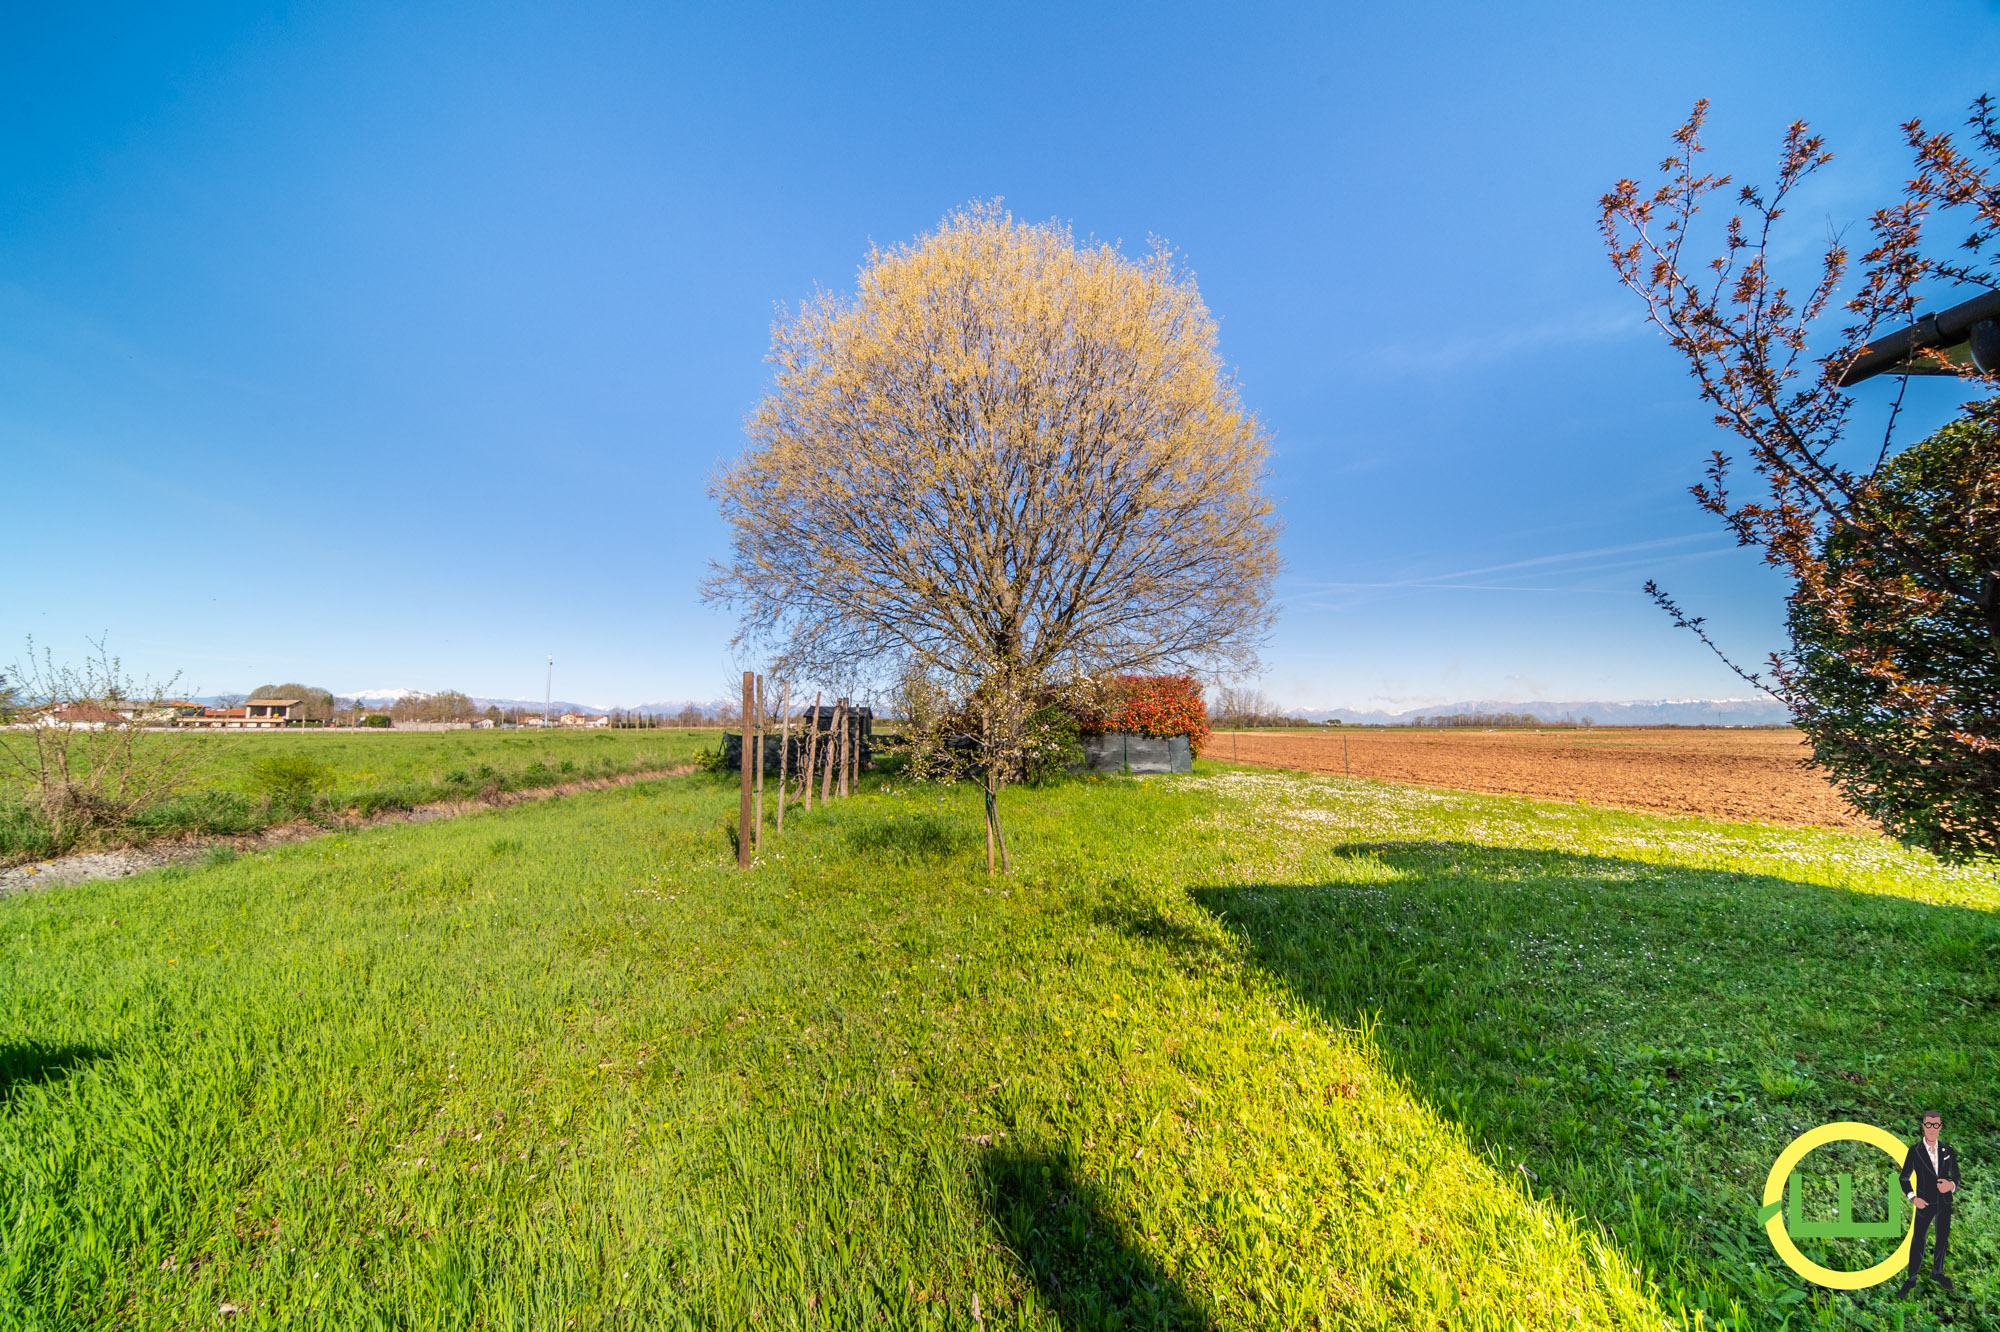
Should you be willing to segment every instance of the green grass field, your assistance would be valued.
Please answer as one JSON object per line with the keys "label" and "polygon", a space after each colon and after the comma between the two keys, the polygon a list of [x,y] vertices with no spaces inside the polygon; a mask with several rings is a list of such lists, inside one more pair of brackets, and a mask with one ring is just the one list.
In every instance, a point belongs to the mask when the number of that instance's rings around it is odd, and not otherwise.
{"label": "green grass field", "polygon": [[[870,793],[794,823],[748,875],[729,867],[733,789],[703,775],[651,781],[419,826],[352,831],[242,859],[0,900],[0,1322],[42,1327],[242,1325],[272,1327],[1649,1328],[1680,1326],[1886,1328],[2000,1325],[1991,1167],[2000,1066],[2000,891],[1989,873],[1947,869],[1876,839],[1204,767],[1194,778],[1076,782],[1005,797],[1018,872],[989,880],[973,792]],[[1764,1171],[1800,1128],[1858,1117],[1904,1133],[1935,1102],[1966,1163],[1952,1265],[1963,1299],[1812,1295],[1773,1258],[1753,1222]]]}
{"label": "green grass field", "polygon": [[[554,785],[573,780],[661,770],[691,762],[699,749],[717,744],[715,731],[654,729],[429,731],[300,731],[143,737],[141,743],[189,745],[196,753],[189,782],[182,792],[140,813],[127,828],[109,830],[95,841],[131,841],[178,834],[231,834],[248,832],[301,814],[362,816],[431,802]],[[0,764],[0,864],[51,854],[55,849],[24,799],[31,788],[17,764]],[[284,799],[261,774],[260,762],[276,757],[304,758],[319,766],[325,785],[309,804]],[[0,744],[22,750],[27,741],[18,735],[0,735]]]}

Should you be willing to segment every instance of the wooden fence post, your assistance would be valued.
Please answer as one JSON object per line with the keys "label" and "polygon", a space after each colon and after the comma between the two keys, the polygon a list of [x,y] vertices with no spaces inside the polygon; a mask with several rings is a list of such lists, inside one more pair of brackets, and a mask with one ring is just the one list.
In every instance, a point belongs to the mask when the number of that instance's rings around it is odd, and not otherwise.
{"label": "wooden fence post", "polygon": [[761,853],[761,834],[763,819],[763,794],[765,771],[764,725],[766,705],[764,681],[761,675],[755,678],[756,708],[756,751],[754,785],[755,796],[754,822],[756,833],[754,843],[756,851]]}
{"label": "wooden fence post", "polygon": [[781,699],[781,733],[779,787],[777,815],[777,831],[782,834],[788,791],[789,705],[789,679],[784,684]]}
{"label": "wooden fence post", "polygon": [[807,754],[803,771],[804,811],[810,814],[813,798],[813,784],[816,776],[819,747],[818,740],[818,721],[822,694],[816,693],[811,715],[812,721],[807,733]]}
{"label": "wooden fence post", "polygon": [[843,698],[837,701],[835,725],[836,731],[833,781],[835,797],[845,799],[846,793],[847,700]]}
{"label": "wooden fence post", "polygon": [[850,794],[848,777],[852,752],[852,738],[851,734],[853,719],[850,701],[844,697],[841,701],[841,713],[840,758],[838,780],[839,797],[845,800]]}
{"label": "wooden fence post", "polygon": [[738,833],[739,868],[748,868],[751,859],[753,832],[751,827],[752,807],[752,788],[749,729],[754,709],[754,674],[744,670],[742,678],[742,751]]}
{"label": "wooden fence post", "polygon": [[821,778],[821,801],[823,805],[829,804],[832,796],[832,783],[839,714],[839,705],[837,701],[832,705],[833,713],[824,744],[825,753]]}

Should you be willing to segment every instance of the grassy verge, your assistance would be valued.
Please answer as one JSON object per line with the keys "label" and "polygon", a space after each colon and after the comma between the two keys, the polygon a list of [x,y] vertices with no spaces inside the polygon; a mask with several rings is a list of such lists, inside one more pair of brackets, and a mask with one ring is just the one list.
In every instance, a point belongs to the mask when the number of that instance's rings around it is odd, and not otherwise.
{"label": "grassy verge", "polygon": [[[1739,827],[1279,775],[1210,774],[1186,780],[1082,782],[1007,798],[1022,873],[988,881],[971,793],[869,794],[797,822],[748,876],[726,868],[733,791],[703,778],[651,782],[437,824],[342,834],[230,863],[157,873],[1,902],[0,1311],[39,1326],[185,1326],[231,1308],[253,1325],[1122,1327],[1648,1327],[1699,1308],[1742,1327],[1839,1326],[1852,1307],[1810,1296],[1753,1245],[1754,1186],[1793,1130],[1837,1113],[1902,1128],[1920,1101],[1941,1101],[1967,1166],[1954,1266],[1977,1311],[1996,1307],[1983,1185],[1994,1138],[1994,885],[1854,836]],[[1919,1327],[1926,1308],[1872,1297],[1860,1317]]]}
{"label": "grassy verge", "polygon": [[[577,779],[659,771],[691,762],[701,747],[716,745],[716,731],[654,730],[215,734],[144,737],[145,743],[190,745],[196,752],[192,777],[185,789],[138,813],[121,826],[101,829],[92,842],[129,843],[174,836],[243,834],[295,817],[367,816],[443,800],[465,800],[557,785]],[[45,824],[35,817],[21,773],[13,770],[0,785],[0,865],[45,856],[57,851]],[[303,781],[275,782],[273,759]]]}

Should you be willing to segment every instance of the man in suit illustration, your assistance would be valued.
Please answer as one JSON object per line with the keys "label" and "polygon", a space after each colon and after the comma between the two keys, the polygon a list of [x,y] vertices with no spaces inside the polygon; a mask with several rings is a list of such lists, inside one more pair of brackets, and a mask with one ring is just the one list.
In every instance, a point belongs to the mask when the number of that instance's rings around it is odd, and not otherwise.
{"label": "man in suit illustration", "polygon": [[1898,1179],[1915,1211],[1907,1279],[1896,1293],[1904,1296],[1914,1287],[1920,1272],[1927,1228],[1935,1227],[1932,1275],[1948,1293],[1954,1288],[1943,1272],[1948,1250],[1953,1198],[1959,1186],[1959,1170],[1954,1149],[1940,1139],[1942,1122],[1940,1113],[1932,1109],[1922,1116],[1923,1139],[1911,1147]]}

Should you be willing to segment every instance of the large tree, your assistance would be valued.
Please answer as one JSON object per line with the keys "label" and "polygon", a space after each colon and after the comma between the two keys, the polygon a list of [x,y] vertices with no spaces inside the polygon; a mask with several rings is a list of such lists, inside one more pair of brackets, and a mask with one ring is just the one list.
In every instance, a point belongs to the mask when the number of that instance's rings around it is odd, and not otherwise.
{"label": "large tree", "polygon": [[[1924,326],[1898,337],[1919,313],[2000,288],[1992,244],[2000,232],[2000,126],[1986,97],[1973,105],[1969,149],[1913,120],[1903,127],[1917,164],[1900,200],[1871,214],[1871,241],[1842,306],[1852,319],[1842,330],[1822,332],[1850,275],[1850,250],[1836,231],[1803,284],[1789,289],[1777,268],[1790,247],[1778,228],[1794,191],[1833,157],[1802,122],[1786,133],[1774,187],[1736,189],[1739,210],[1722,226],[1719,255],[1703,258],[1693,235],[1705,201],[1731,181],[1701,170],[1703,103],[1681,129],[1654,189],[1624,179],[1603,199],[1602,229],[1616,271],[1685,360],[1717,423],[1744,440],[1762,492],[1743,499],[1731,491],[1733,459],[1716,450],[1694,498],[1789,577],[1790,649],[1773,655],[1768,675],[1731,668],[1787,702],[1821,762],[1855,803],[1899,837],[1953,859],[2000,852],[2000,465],[1990,393],[2000,382],[1980,325],[1972,330],[1972,355],[1957,356]],[[1956,376],[1939,390],[1974,394],[1960,423],[1914,448],[1900,448],[1894,432],[1910,373]],[[1849,439],[1853,379],[1886,363],[1904,377],[1885,388],[1885,424],[1879,438]],[[1663,589],[1646,587],[1677,622],[1707,639],[1701,617],[1684,614]],[[1926,233],[1940,220],[1965,223],[1953,246],[1937,251]]]}
{"label": "large tree", "polygon": [[783,672],[846,686],[919,670],[942,682],[960,710],[976,716],[989,792],[1010,769],[1051,689],[1101,673],[1248,664],[1270,623],[1278,521],[1263,488],[1267,439],[1217,355],[1217,329],[1188,272],[1162,247],[1134,260],[1110,245],[1077,241],[1065,226],[1020,223],[992,204],[958,210],[913,244],[870,252],[853,297],[819,294],[773,330],[774,386],[748,421],[749,447],[714,478],[711,489],[732,529],[731,559],[713,568],[704,590],[741,613],[738,646],[775,649]]}

